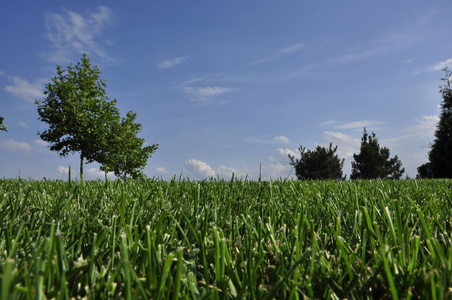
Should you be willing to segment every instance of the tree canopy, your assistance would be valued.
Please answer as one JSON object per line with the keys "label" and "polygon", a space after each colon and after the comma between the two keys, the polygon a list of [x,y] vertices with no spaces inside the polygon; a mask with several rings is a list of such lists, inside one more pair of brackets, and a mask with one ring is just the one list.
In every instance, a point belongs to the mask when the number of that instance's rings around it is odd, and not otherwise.
{"label": "tree canopy", "polygon": [[452,75],[451,71],[446,68],[444,70],[446,74],[442,80],[444,81],[444,85],[440,87],[440,91],[442,94],[443,100],[441,104],[441,112],[440,119],[435,132],[435,139],[431,146],[431,149],[429,153],[430,168],[432,177],[437,178],[452,178],[452,88],[451,79]]}
{"label": "tree canopy", "polygon": [[[57,76],[52,76],[52,83],[47,83],[45,93],[46,97],[44,101],[37,100],[39,119],[49,125],[48,129],[39,134],[42,139],[50,144],[50,150],[56,151],[62,156],[66,156],[70,153],[80,153],[80,177],[83,181],[83,167],[85,163],[97,162],[102,165],[106,164],[105,170],[121,170],[122,174],[136,171],[144,166],[152,151],[144,150],[147,156],[137,155],[137,151],[141,153],[141,146],[143,142],[139,145],[136,135],[141,129],[141,125],[132,123],[135,118],[127,117],[127,126],[123,125],[119,112],[116,106],[116,100],[108,100],[105,89],[106,85],[104,80],[99,77],[100,72],[97,66],[91,66],[89,58],[84,54],[80,62],[75,65],[69,65],[65,71],[58,65],[57,70]],[[124,171],[122,166],[113,166],[118,160],[111,157],[118,155],[119,147],[116,143],[121,139],[122,155],[127,156],[129,160],[134,160],[135,155],[143,159],[128,164],[128,169]],[[128,126],[133,130],[125,130]],[[155,150],[157,146],[155,144],[152,149]],[[132,148],[123,149],[132,145]],[[117,132],[121,133],[119,138]],[[127,134],[122,134],[124,130]]]}
{"label": "tree canopy", "polygon": [[113,128],[112,140],[110,146],[104,154],[102,162],[101,170],[109,172],[112,171],[117,176],[125,179],[128,175],[134,179],[138,179],[143,177],[143,170],[149,157],[154,153],[158,146],[157,144],[143,147],[145,140],[136,136],[142,129],[141,124],[135,123],[136,113],[128,112],[125,118]]}
{"label": "tree canopy", "polygon": [[393,158],[389,158],[390,154],[389,149],[385,147],[380,147],[377,137],[372,131],[372,135],[368,135],[365,127],[361,141],[360,154],[353,154],[354,160],[352,163],[352,168],[351,179],[384,179],[389,178],[396,179],[400,179],[405,170],[397,156]]}
{"label": "tree canopy", "polygon": [[7,131],[7,129],[5,125],[3,124],[4,118],[0,116],[0,131]]}
{"label": "tree canopy", "polygon": [[289,154],[290,163],[295,169],[296,175],[299,180],[308,179],[343,179],[342,170],[344,159],[340,160],[336,154],[337,146],[333,150],[331,142],[328,149],[318,145],[315,150],[306,150],[306,148],[301,146],[298,149],[301,155],[300,159],[294,157]]}

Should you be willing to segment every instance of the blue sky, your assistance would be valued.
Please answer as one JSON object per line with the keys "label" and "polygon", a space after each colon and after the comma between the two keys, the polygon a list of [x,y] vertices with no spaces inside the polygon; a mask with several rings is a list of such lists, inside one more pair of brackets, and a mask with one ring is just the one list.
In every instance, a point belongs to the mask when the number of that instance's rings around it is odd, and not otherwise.
{"label": "blue sky", "polygon": [[[344,173],[349,175],[354,152],[358,154],[363,127],[376,133],[381,145],[389,148],[392,156],[398,156],[410,177],[415,177],[417,166],[425,163],[440,111],[441,96],[438,92],[443,66],[452,65],[451,1],[253,1],[64,1],[7,1],[1,4],[0,15],[0,116],[4,117],[8,132],[0,132],[0,178],[65,178],[70,165],[75,175],[80,162],[77,154],[64,158],[49,150],[36,133],[47,128],[38,118],[35,99],[43,99],[44,86],[56,72],[56,65],[64,67],[79,60],[83,52],[87,53],[92,63],[100,68],[102,78],[106,79],[108,97],[115,99],[122,115],[131,110],[138,113],[137,121],[144,126],[140,136],[150,144],[159,143],[159,148],[149,160],[145,171],[148,176],[167,179],[182,174],[193,179],[202,179],[210,176],[230,178],[232,172],[256,180],[260,173],[264,179],[285,177],[293,173],[286,154],[296,154],[300,145],[313,150],[317,145],[328,146],[330,142],[337,145],[340,158],[345,158]],[[103,178],[96,164],[85,165],[86,179]]]}

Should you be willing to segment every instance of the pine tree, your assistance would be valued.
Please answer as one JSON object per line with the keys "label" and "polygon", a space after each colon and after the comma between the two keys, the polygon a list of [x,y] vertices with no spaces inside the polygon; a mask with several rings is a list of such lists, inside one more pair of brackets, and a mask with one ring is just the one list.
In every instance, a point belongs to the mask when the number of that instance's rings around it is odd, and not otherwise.
{"label": "pine tree", "polygon": [[443,99],[441,106],[441,112],[440,119],[435,132],[435,139],[431,147],[431,151],[429,153],[430,167],[433,178],[452,178],[452,82],[451,84],[452,74],[447,68],[443,70],[447,73],[443,79],[444,85],[440,89]]}
{"label": "pine tree", "polygon": [[336,154],[337,146],[333,149],[331,142],[328,149],[317,145],[316,150],[308,150],[300,145],[299,151],[302,158],[297,159],[289,154],[289,159],[291,160],[290,164],[294,166],[297,178],[300,180],[307,179],[343,179],[342,170],[344,159],[340,160]]}
{"label": "pine tree", "polygon": [[353,154],[354,162],[352,162],[352,170],[351,179],[386,179],[384,178],[400,179],[405,170],[404,168],[401,168],[402,164],[396,155],[393,159],[389,159],[390,154],[389,149],[385,147],[380,148],[376,135],[372,132],[372,136],[369,136],[365,127],[361,141],[360,154]]}

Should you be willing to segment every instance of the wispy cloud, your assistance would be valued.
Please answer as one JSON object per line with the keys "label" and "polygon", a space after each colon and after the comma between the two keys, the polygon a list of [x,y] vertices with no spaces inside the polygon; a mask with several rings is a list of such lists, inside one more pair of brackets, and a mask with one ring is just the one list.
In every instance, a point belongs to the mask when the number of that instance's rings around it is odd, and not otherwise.
{"label": "wispy cloud", "polygon": [[443,69],[447,67],[452,67],[452,58],[451,58],[444,61],[440,62],[435,65],[430,67],[430,71],[438,71]]}
{"label": "wispy cloud", "polygon": [[278,52],[278,53],[283,54],[289,54],[297,52],[303,48],[305,44],[299,43],[283,48],[281,48]]}
{"label": "wispy cloud", "polygon": [[433,137],[439,121],[441,119],[437,116],[427,116],[423,115],[418,121],[417,119],[417,124],[412,126],[407,130],[417,137]]}
{"label": "wispy cloud", "polygon": [[420,42],[424,42],[428,33],[425,29],[425,20],[420,20],[418,24],[414,24],[410,27],[397,30],[393,30],[379,37],[356,46],[348,53],[336,56],[330,59],[330,63],[342,64],[356,62],[393,52],[404,50],[415,45]]}
{"label": "wispy cloud", "polygon": [[226,93],[233,91],[233,89],[232,88],[217,86],[194,87],[189,87],[187,86],[182,88],[183,91],[190,96],[192,101],[206,101],[211,99],[212,98],[220,95]]}
{"label": "wispy cloud", "polygon": [[90,55],[95,55],[106,60],[110,60],[105,48],[113,43],[104,37],[104,32],[107,27],[112,24],[113,14],[111,10],[105,6],[99,6],[96,12],[89,12],[82,14],[65,9],[63,13],[59,14],[55,13],[46,15],[45,23],[47,32],[46,36],[50,43],[51,50],[44,54],[44,57],[51,62],[61,63],[65,63],[74,56],[83,53]]}
{"label": "wispy cloud", "polygon": [[290,143],[290,139],[288,137],[284,136],[278,136],[273,139],[277,142],[281,142],[285,144],[289,144]]}
{"label": "wispy cloud", "polygon": [[281,58],[299,51],[306,46],[302,43],[298,43],[296,44],[279,49],[277,52],[272,55],[267,57],[253,62],[254,66],[255,65],[263,63],[277,59]]}
{"label": "wispy cloud", "polygon": [[12,139],[0,143],[0,149],[4,149],[11,152],[20,152],[28,156],[32,156],[32,149],[30,145],[24,142],[19,142]]}
{"label": "wispy cloud", "polygon": [[[9,81],[14,84],[5,86],[4,90],[12,94],[17,97],[29,102],[34,102],[38,98],[43,97],[43,89],[44,87],[40,80],[38,83],[31,83],[24,79],[17,76],[6,76]],[[3,75],[7,75],[4,73],[3,71]]]}
{"label": "wispy cloud", "polygon": [[365,120],[363,121],[358,121],[345,123],[333,126],[333,128],[338,129],[363,129],[364,127],[368,127],[382,125],[384,124],[384,122],[380,122],[374,121]]}
{"label": "wispy cloud", "polygon": [[277,136],[271,139],[269,138],[263,138],[251,137],[246,139],[246,141],[250,143],[265,144],[276,144],[280,143],[289,144],[291,141],[288,137],[284,136],[280,135],[282,136]]}
{"label": "wispy cloud", "polygon": [[161,69],[165,69],[170,68],[176,66],[180,64],[187,59],[189,58],[187,57],[178,57],[166,60],[165,60],[157,64],[157,68]]}

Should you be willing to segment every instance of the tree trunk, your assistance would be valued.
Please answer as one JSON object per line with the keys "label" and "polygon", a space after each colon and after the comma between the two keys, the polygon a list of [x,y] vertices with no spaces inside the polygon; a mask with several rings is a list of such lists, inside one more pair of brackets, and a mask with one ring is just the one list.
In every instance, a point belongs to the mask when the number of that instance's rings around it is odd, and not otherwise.
{"label": "tree trunk", "polygon": [[84,181],[83,180],[83,169],[84,161],[83,163],[84,158],[82,154],[81,153],[80,160],[80,182]]}

